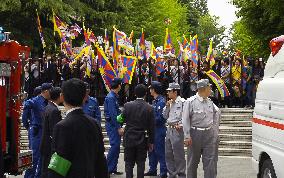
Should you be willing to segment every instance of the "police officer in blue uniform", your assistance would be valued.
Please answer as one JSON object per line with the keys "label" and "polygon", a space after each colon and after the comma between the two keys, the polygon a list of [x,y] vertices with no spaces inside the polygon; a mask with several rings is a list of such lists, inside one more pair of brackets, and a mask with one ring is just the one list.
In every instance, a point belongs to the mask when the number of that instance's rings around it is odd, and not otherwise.
{"label": "police officer in blue uniform", "polygon": [[[42,134],[42,122],[44,110],[48,103],[48,99],[50,98],[49,90],[52,88],[52,84],[48,83],[43,83],[41,86],[41,94],[29,100],[28,100],[24,103],[23,114],[22,119],[23,117],[24,126],[29,128],[30,145],[33,153],[32,158],[33,156],[32,165],[32,169],[25,174],[25,178],[38,178],[40,177],[41,167],[40,152],[39,148]],[[29,118],[29,114],[31,114],[30,120],[27,118]]]}
{"label": "police officer in blue uniform", "polygon": [[[31,101],[27,101],[33,99],[37,96],[41,94],[41,86],[39,86],[35,88],[33,92],[33,98],[31,98],[27,100],[24,102],[24,108],[27,108],[23,111],[22,120],[23,126],[25,127],[28,132],[29,149],[31,149],[31,141],[30,136],[31,138],[31,132],[29,130],[29,124],[31,120],[32,115],[31,110],[32,109],[28,109],[25,105],[26,102],[28,103]],[[33,170],[31,169],[27,169],[25,174],[25,178],[30,177],[28,176],[35,173],[32,173]]]}
{"label": "police officer in blue uniform", "polygon": [[167,169],[165,159],[165,146],[166,128],[165,124],[166,122],[166,118],[165,120],[162,113],[166,103],[165,98],[161,95],[163,91],[162,90],[162,86],[161,82],[153,81],[150,86],[150,92],[151,94],[154,98],[153,104],[155,117],[155,127],[156,125],[155,131],[154,150],[151,152],[149,152],[149,164],[150,168],[148,172],[144,174],[146,175],[144,176],[156,176],[157,174],[157,165],[159,161],[160,167],[160,177],[162,178],[166,178],[167,176]]}
{"label": "police officer in blue uniform", "polygon": [[118,78],[114,78],[111,83],[111,91],[106,97],[104,103],[104,112],[106,120],[106,128],[107,134],[109,138],[110,146],[111,146],[108,152],[107,159],[108,168],[108,172],[111,174],[120,175],[124,173],[122,173],[117,171],[117,167],[119,155],[120,151],[121,137],[123,134],[123,130],[120,125],[117,121],[117,116],[121,114],[121,112],[119,108],[118,99],[118,94],[121,89],[122,81],[122,80]]}
{"label": "police officer in blue uniform", "polygon": [[90,87],[88,83],[86,82],[84,82],[86,86],[86,91],[88,96],[86,101],[85,102],[84,106],[83,104],[83,109],[84,113],[93,118],[97,121],[100,126],[101,120],[101,113],[97,99],[93,97],[89,96],[90,91]]}

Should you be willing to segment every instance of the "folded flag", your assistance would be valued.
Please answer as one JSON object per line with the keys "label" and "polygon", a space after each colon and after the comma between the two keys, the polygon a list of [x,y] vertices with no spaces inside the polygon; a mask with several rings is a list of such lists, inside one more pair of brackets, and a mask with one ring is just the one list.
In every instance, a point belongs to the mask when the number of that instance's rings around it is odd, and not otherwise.
{"label": "folded flag", "polygon": [[206,73],[212,81],[213,81],[217,88],[222,98],[223,98],[230,95],[229,91],[223,80],[212,70],[210,70],[207,72]]}

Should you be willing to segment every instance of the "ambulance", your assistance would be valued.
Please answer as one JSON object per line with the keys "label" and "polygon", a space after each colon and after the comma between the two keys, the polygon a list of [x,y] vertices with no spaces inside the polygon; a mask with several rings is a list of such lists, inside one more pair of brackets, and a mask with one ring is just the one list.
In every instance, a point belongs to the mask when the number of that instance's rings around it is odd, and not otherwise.
{"label": "ambulance", "polygon": [[253,167],[258,171],[258,178],[284,178],[284,45],[283,47],[284,39],[284,35],[271,40],[270,45],[271,53],[266,65],[263,80],[259,84],[257,89],[254,112],[252,122],[252,157]]}

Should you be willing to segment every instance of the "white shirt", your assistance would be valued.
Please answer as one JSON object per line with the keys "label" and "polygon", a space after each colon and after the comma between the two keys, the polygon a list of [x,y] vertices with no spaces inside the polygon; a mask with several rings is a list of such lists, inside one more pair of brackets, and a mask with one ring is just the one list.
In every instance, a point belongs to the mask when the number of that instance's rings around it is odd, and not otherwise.
{"label": "white shirt", "polygon": [[50,102],[54,104],[58,109],[59,110],[60,110],[59,106],[54,102],[50,100]]}
{"label": "white shirt", "polygon": [[75,107],[66,111],[66,116],[71,112],[78,109],[82,109],[82,107]]}

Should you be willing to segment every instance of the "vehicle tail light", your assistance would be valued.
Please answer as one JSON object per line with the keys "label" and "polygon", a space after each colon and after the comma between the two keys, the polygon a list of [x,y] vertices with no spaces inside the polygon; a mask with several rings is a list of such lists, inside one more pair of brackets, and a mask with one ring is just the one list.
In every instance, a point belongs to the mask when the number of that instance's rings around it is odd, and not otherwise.
{"label": "vehicle tail light", "polygon": [[278,53],[282,46],[284,42],[284,35],[283,35],[281,36],[280,36],[271,40],[270,42],[270,46],[271,52],[273,57]]}

